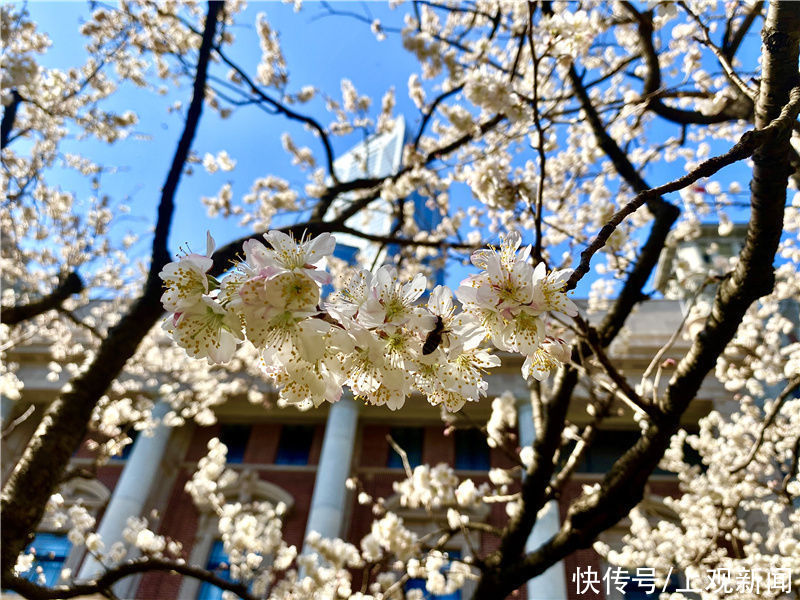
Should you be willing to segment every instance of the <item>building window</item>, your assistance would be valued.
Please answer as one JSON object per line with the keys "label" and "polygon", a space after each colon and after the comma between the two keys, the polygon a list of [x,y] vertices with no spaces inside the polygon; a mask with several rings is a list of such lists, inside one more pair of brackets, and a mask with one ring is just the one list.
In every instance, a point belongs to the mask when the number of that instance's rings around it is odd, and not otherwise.
{"label": "building window", "polygon": [[[406,452],[410,466],[414,468],[422,463],[422,455],[424,431],[421,427],[397,427],[391,429],[390,434],[393,440]],[[404,468],[401,456],[392,448],[390,448],[387,465],[390,468]]]}
{"label": "building window", "polygon": [[[216,540],[213,544],[206,566],[207,569],[222,579],[228,581],[232,581],[228,560],[228,556],[225,552],[222,540]],[[207,582],[203,582],[198,595],[198,600],[222,600],[224,590]]]}
{"label": "building window", "polygon": [[243,463],[246,448],[251,434],[251,425],[233,424],[223,424],[220,429],[219,436],[219,440],[228,448],[227,457],[227,463]]}
{"label": "building window", "polygon": [[25,552],[35,552],[35,558],[32,568],[24,574],[25,578],[35,583],[40,583],[40,576],[37,568],[41,568],[45,586],[52,587],[58,582],[64,564],[71,548],[71,544],[65,535],[46,533],[38,533]]}
{"label": "building window", "polygon": [[[582,461],[577,470],[583,473],[607,473],[618,459],[631,447],[636,443],[640,436],[639,431],[618,430],[620,431],[602,430],[597,432],[596,436],[586,450]],[[688,449],[685,456],[686,460],[691,464],[697,454],[687,444],[684,449]],[[657,475],[672,475],[672,473],[656,467],[652,474]],[[564,455],[569,457],[569,452]]]}
{"label": "building window", "polygon": [[315,430],[315,426],[295,425],[284,425],[281,432],[278,449],[275,460],[275,464],[300,466],[309,464],[310,449],[313,441]]}
{"label": "building window", "polygon": [[120,454],[111,457],[112,460],[128,460],[132,451],[134,445],[140,434],[140,430],[134,430],[127,433],[127,436],[130,438],[131,442],[125,445],[122,450]]}
{"label": "building window", "polygon": [[461,470],[473,470],[488,471],[490,468],[490,460],[489,449],[485,437],[478,429],[455,430],[455,468]]}
{"label": "building window", "polygon": [[[404,588],[406,592],[417,589],[422,591],[422,598],[425,600],[461,600],[462,596],[461,589],[455,591],[449,594],[437,595],[433,594],[426,589],[426,580],[423,578],[414,578],[408,580]],[[450,559],[457,560],[461,558],[461,553],[456,550],[448,550],[447,553]],[[446,573],[450,567],[446,566],[441,569],[441,572]]]}

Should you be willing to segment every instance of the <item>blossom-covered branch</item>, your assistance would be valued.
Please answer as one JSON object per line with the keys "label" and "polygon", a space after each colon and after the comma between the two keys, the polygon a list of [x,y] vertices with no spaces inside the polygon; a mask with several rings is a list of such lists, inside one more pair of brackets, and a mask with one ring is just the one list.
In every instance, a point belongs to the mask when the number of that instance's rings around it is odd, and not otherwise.
{"label": "blossom-covered branch", "polygon": [[167,286],[161,301],[171,313],[164,326],[190,355],[217,363],[230,361],[239,342],[249,340],[261,355],[264,371],[280,390],[280,402],[305,408],[339,400],[344,384],[367,403],[399,409],[413,389],[425,395],[431,403],[455,411],[485,395],[487,387],[482,374],[501,362],[481,345],[487,337],[497,349],[524,355],[523,376],[541,379],[567,358],[565,342],[550,333],[547,320],[550,311],[572,316],[578,311],[562,290],[570,271],[547,272],[543,263],[529,263],[530,246],[521,249],[521,235],[511,232],[498,249],[475,251],[471,260],[482,272],[465,280],[455,293],[464,312],[457,311],[449,288],[437,285],[424,306],[416,303],[428,286],[423,274],[407,282],[399,282],[395,268],[383,265],[374,274],[366,270],[357,271],[332,300],[321,303],[321,286],[331,282],[331,275],[320,267],[334,251],[335,239],[329,232],[299,243],[279,230],[263,235],[270,248],[253,238],[244,243],[245,257],[219,281],[207,274],[213,268],[214,243],[209,233],[206,256],[190,254],[166,266],[160,275]]}
{"label": "blossom-covered branch", "polygon": [[72,295],[80,293],[84,288],[83,282],[78,274],[73,271],[66,276],[51,293],[31,303],[12,306],[5,306],[0,309],[0,322],[7,325],[13,325],[32,318],[50,310],[59,308],[64,301]]}

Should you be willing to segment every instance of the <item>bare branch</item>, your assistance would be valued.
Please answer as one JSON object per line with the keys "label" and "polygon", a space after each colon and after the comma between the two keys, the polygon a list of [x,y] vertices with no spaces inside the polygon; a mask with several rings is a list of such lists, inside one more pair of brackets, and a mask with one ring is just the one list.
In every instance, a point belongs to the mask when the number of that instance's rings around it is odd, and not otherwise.
{"label": "bare branch", "polygon": [[726,166],[750,157],[756,149],[769,145],[778,137],[791,131],[792,122],[800,111],[800,88],[794,88],[790,101],[776,119],[765,128],[745,132],[737,143],[725,154],[708,159],[689,173],[670,182],[640,193],[613,215],[609,222],[604,225],[593,241],[581,254],[581,261],[566,284],[566,290],[574,289],[578,282],[588,271],[591,258],[602,247],[619,224],[627,217],[652,198],[683,189],[702,178],[711,176]]}
{"label": "bare branch", "polygon": [[763,0],[759,0],[753,3],[739,28],[729,38],[728,36],[723,40],[722,51],[729,60],[733,58],[738,50],[745,36],[754,22],[756,18],[762,14],[764,2]]}
{"label": "bare branch", "polygon": [[664,104],[658,96],[662,83],[660,66],[658,56],[653,41],[654,30],[650,13],[640,13],[631,2],[624,0],[622,4],[626,10],[636,21],[638,26],[637,31],[639,35],[647,69],[647,73],[645,77],[643,94],[647,99],[647,108],[665,119],[681,124],[711,124],[740,119],[748,119],[752,113],[752,101],[747,103],[746,110],[732,106],[726,105],[717,113],[708,115],[697,111],[677,108]]}
{"label": "bare branch", "polygon": [[80,293],[84,288],[83,282],[77,272],[72,271],[65,277],[51,293],[36,301],[27,304],[15,306],[5,306],[0,309],[0,322],[7,325],[14,325],[37,316],[50,310],[58,309],[65,300],[74,294]]}
{"label": "bare branch", "polygon": [[247,585],[224,579],[205,569],[189,565],[182,561],[148,557],[119,565],[108,570],[96,580],[83,584],[75,584],[67,586],[44,587],[15,576],[4,578],[3,585],[32,600],[58,600],[98,594],[105,594],[110,591],[113,585],[124,578],[143,573],[164,571],[206,582],[237,595],[244,600],[257,600],[257,597],[250,594]]}
{"label": "bare branch", "polygon": [[756,440],[744,461],[740,464],[729,471],[733,474],[746,468],[753,460],[759,448],[763,442],[766,431],[771,425],[785,402],[793,395],[796,390],[800,389],[800,377],[796,377],[790,381],[775,401],[765,419],[761,424]]}

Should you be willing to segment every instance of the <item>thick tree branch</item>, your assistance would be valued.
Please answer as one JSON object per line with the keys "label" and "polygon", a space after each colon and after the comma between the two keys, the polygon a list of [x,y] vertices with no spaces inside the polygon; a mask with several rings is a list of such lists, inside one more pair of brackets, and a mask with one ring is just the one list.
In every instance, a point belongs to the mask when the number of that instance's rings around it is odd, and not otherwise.
{"label": "thick tree branch", "polygon": [[18,577],[9,577],[3,585],[31,600],[57,600],[74,598],[96,594],[103,594],[112,588],[114,584],[124,578],[143,573],[164,571],[206,582],[237,595],[244,600],[256,600],[257,597],[250,594],[247,585],[224,579],[205,569],[179,561],[149,557],[122,564],[107,570],[97,579],[86,583],[67,586],[44,587]]}
{"label": "thick tree branch", "polygon": [[84,288],[83,282],[78,274],[73,271],[66,276],[50,294],[28,304],[13,306],[0,307],[0,322],[7,325],[14,325],[37,316],[52,309],[58,309],[65,300],[74,294],[80,293]]}
{"label": "thick tree branch", "polygon": [[4,109],[2,120],[0,122],[0,148],[5,148],[9,143],[11,132],[14,126],[17,111],[19,106],[22,101],[22,97],[16,89],[12,89],[11,92],[11,101]]}
{"label": "thick tree branch", "polygon": [[504,596],[576,549],[589,546],[598,534],[626,515],[641,499],[646,482],[678,427],[680,417],[694,398],[702,382],[734,335],[746,311],[755,300],[771,291],[774,281],[774,271],[765,265],[772,265],[781,235],[789,169],[788,149],[791,121],[795,118],[800,89],[794,88],[798,81],[798,41],[800,37],[800,4],[773,1],[770,7],[763,34],[763,75],[756,111],[757,135],[765,131],[770,143],[758,145],[753,155],[754,168],[751,186],[751,215],[746,241],[733,274],[720,285],[711,312],[702,331],[676,369],[661,402],[663,417],[652,423],[634,446],[620,458],[602,481],[599,493],[581,496],[571,507],[561,529],[549,542],[517,564],[504,570],[496,582],[495,593]]}
{"label": "thick tree branch", "polygon": [[162,191],[154,237],[151,264],[143,293],[102,342],[91,364],[71,382],[70,388],[51,403],[19,462],[3,488],[2,497],[2,547],[0,551],[0,570],[3,586],[11,575],[17,556],[24,548],[42,516],[46,502],[55,489],[73,453],[83,438],[94,407],[148,332],[163,314],[160,302],[161,284],[158,273],[169,258],[167,242],[174,205],[174,196],[201,115],[210,54],[215,36],[218,16],[223,7],[223,2],[208,2],[205,26],[199,52],[192,99],[183,131]]}
{"label": "thick tree branch", "polygon": [[[620,329],[631,310],[643,298],[642,290],[656,265],[669,233],[680,213],[677,207],[663,198],[660,194],[652,194],[645,198],[645,203],[655,219],[647,239],[640,251],[635,264],[628,276],[613,307],[604,318],[598,330],[600,344],[604,347],[609,345]],[[606,130],[575,68],[572,64],[568,73],[568,77],[586,115],[597,142],[611,161],[618,174],[638,193],[644,193],[651,188],[636,169],[627,156]]]}
{"label": "thick tree branch", "polygon": [[644,82],[643,96],[647,99],[647,108],[667,120],[684,125],[691,124],[707,125],[740,119],[749,119],[752,112],[752,102],[745,96],[746,102],[734,105],[727,105],[715,114],[704,114],[698,111],[677,108],[664,104],[658,95],[662,85],[661,71],[658,56],[653,41],[654,30],[650,13],[640,13],[631,2],[623,1],[622,4],[630,15],[635,19],[647,70]]}
{"label": "thick tree branch", "polygon": [[740,46],[745,36],[753,24],[756,18],[761,15],[763,9],[764,1],[759,0],[753,3],[741,24],[735,32],[730,36],[726,36],[723,41],[722,50],[725,56],[730,60],[734,57]]}

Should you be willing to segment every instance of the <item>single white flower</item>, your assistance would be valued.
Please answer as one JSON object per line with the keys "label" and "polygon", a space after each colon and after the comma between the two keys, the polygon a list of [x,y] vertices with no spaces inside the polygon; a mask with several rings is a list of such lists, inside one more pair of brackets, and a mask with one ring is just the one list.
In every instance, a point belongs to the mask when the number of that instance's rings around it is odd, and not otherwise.
{"label": "single white flower", "polygon": [[179,312],[198,303],[201,297],[209,292],[209,279],[206,272],[214,265],[211,256],[215,248],[215,244],[211,235],[207,232],[207,248],[205,256],[193,253],[183,256],[179,261],[166,264],[158,275],[163,281],[166,288],[161,298],[162,304],[166,310],[173,312]]}
{"label": "single white flower", "polygon": [[230,360],[239,341],[243,339],[240,319],[235,313],[223,307],[213,299],[203,296],[196,304],[168,317],[164,324],[164,328],[171,333],[178,344],[187,350],[190,355],[199,358],[207,358],[210,363],[223,363]]}

